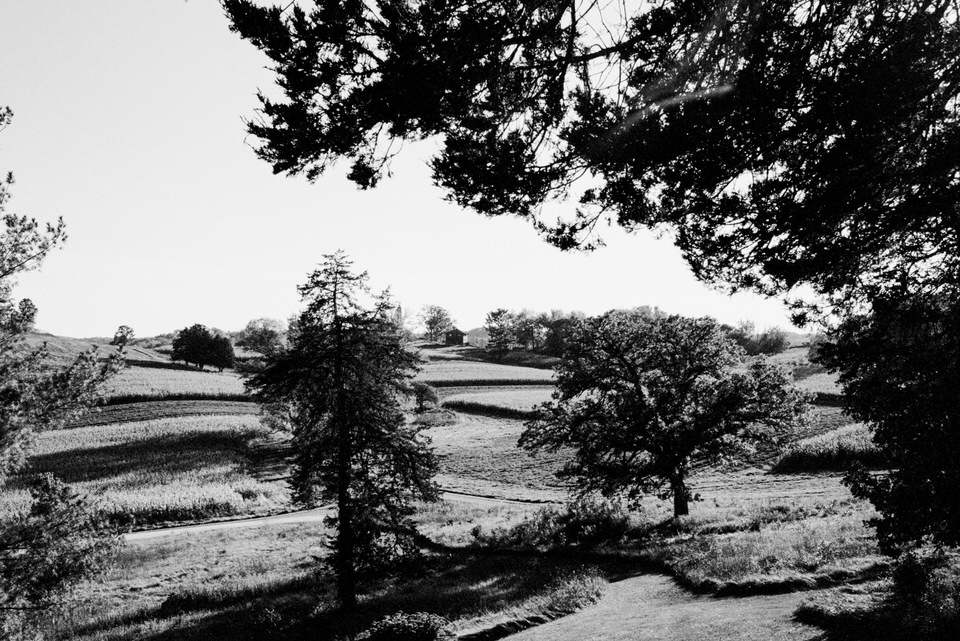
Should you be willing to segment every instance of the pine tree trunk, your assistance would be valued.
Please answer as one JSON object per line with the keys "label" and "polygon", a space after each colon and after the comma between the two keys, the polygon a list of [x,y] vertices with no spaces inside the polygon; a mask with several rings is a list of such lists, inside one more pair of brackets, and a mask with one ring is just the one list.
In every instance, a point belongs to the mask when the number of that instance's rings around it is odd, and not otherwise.
{"label": "pine tree trunk", "polygon": [[[355,541],[353,508],[349,495],[349,482],[345,483],[341,481],[338,494],[338,527],[336,543],[337,563],[337,585],[338,597],[341,607],[346,615],[351,616],[355,609],[356,601]],[[340,472],[342,480],[343,469]]]}
{"label": "pine tree trunk", "polygon": [[674,518],[676,519],[689,514],[689,491],[686,486],[683,474],[678,474],[671,479],[671,487],[673,495],[674,505]]}

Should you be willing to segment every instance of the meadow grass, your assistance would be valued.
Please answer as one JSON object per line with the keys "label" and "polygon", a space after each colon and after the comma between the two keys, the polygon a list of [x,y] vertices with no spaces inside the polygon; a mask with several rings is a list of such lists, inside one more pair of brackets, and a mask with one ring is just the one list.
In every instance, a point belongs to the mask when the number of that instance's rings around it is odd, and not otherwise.
{"label": "meadow grass", "polygon": [[23,481],[32,474],[51,472],[93,499],[108,518],[121,525],[140,527],[157,523],[187,521],[276,510],[288,502],[285,489],[257,481],[248,471],[247,455],[251,441],[268,433],[255,416],[197,416],[85,427],[46,432],[40,435],[26,474],[14,479],[0,495],[0,514],[11,514],[24,508],[29,499]]}
{"label": "meadow grass", "polygon": [[71,423],[69,427],[79,427],[143,421],[164,418],[173,418],[185,416],[216,415],[258,415],[261,409],[256,403],[235,401],[209,400],[154,401],[109,405],[97,408]]}
{"label": "meadow grass", "polygon": [[398,573],[370,578],[362,584],[356,627],[349,626],[336,607],[332,576],[318,572],[318,560],[327,553],[322,544],[328,532],[318,523],[215,532],[134,542],[122,550],[117,564],[100,580],[88,582],[58,611],[45,614],[44,626],[51,638],[102,641],[144,639],[265,639],[281,633],[283,639],[340,639],[384,615],[400,611],[429,611],[449,618],[459,631],[485,629],[538,617],[552,618],[585,607],[600,597],[606,584],[600,573],[580,563],[460,552],[427,554]]}
{"label": "meadow grass", "polygon": [[108,402],[115,397],[150,398],[160,399],[186,395],[203,395],[211,397],[224,396],[238,396],[244,394],[243,381],[239,375],[231,372],[222,372],[130,366],[122,371],[105,385],[104,395]]}
{"label": "meadow grass", "polygon": [[429,383],[457,381],[496,381],[500,380],[541,381],[545,384],[550,384],[554,377],[553,371],[548,370],[475,361],[445,360],[434,360],[425,364],[417,376],[417,380],[422,380]]}
{"label": "meadow grass", "polygon": [[819,372],[805,377],[795,382],[796,387],[815,394],[840,394],[840,388],[837,382],[837,375],[829,372]]}
{"label": "meadow grass", "polygon": [[822,471],[836,470],[843,471],[858,463],[868,467],[882,467],[886,462],[882,452],[873,441],[870,431],[864,424],[854,423],[824,434],[801,440],[789,446],[776,463],[773,469],[779,473]]}
{"label": "meadow grass", "polygon": [[445,396],[443,405],[455,410],[477,413],[492,413],[497,416],[498,410],[507,410],[514,413],[511,417],[521,418],[531,413],[534,407],[550,401],[554,388],[545,386],[543,387],[525,387],[521,388],[501,387],[471,392],[461,392]]}

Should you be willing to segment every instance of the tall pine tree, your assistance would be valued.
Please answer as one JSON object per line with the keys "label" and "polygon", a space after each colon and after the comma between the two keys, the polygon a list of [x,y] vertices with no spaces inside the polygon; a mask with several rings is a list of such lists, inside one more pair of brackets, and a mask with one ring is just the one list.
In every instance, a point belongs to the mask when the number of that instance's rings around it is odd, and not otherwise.
{"label": "tall pine tree", "polygon": [[336,530],[332,558],[341,605],[349,612],[355,606],[359,573],[415,551],[412,502],[417,499],[435,499],[437,492],[432,480],[437,464],[419,425],[406,424],[399,400],[407,392],[417,357],[404,349],[402,339],[390,317],[392,307],[385,293],[374,297],[367,286],[367,273],[354,274],[344,253],[330,254],[299,290],[306,306],[291,328],[288,348],[267,359],[266,368],[248,383],[273,425],[292,432],[295,455],[292,482],[296,501],[309,506],[333,500],[337,514],[329,522]]}

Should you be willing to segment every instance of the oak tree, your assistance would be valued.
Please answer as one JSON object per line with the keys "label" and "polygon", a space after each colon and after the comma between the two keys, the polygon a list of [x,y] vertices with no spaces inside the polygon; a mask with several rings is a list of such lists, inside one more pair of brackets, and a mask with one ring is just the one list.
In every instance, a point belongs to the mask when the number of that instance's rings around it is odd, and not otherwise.
{"label": "oak tree", "polygon": [[648,491],[673,500],[675,518],[688,514],[691,495],[688,479],[693,461],[714,462],[742,454],[751,446],[787,433],[802,421],[805,409],[804,395],[790,385],[786,372],[761,360],[751,363],[745,372],[737,370],[743,351],[723,334],[715,320],[623,311],[616,311],[577,323],[567,342],[557,370],[557,389],[552,402],[542,405],[521,436],[520,445],[531,450],[573,448],[572,457],[559,474],[573,478],[581,491],[625,496],[635,503]]}
{"label": "oak tree", "polygon": [[122,349],[134,338],[134,330],[126,325],[121,325],[117,330],[110,344],[117,346]]}

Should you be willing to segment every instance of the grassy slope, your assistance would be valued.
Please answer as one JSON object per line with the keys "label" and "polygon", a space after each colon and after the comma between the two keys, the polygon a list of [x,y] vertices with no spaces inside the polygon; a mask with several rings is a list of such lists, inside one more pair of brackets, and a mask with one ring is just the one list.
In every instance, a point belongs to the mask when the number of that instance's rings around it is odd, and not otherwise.
{"label": "grassy slope", "polygon": [[[267,434],[255,416],[200,416],[159,419],[146,421],[75,428],[48,432],[41,435],[31,459],[29,473],[52,472],[82,493],[94,496],[102,509],[117,522],[141,527],[162,522],[201,520],[210,518],[275,510],[289,504],[285,489],[258,481],[249,471],[248,453],[251,442]],[[0,495],[0,512],[9,514],[23,507],[29,499],[22,482],[14,479]]]}
{"label": "grassy slope", "polygon": [[[65,363],[73,360],[82,352],[87,351],[94,347],[98,348],[99,354],[106,355],[116,350],[116,347],[109,345],[109,339],[98,338],[84,339],[57,336],[39,332],[31,332],[25,336],[23,346],[28,349],[36,349],[45,344],[52,360],[59,363]],[[131,345],[126,348],[127,359],[155,362],[169,362],[168,358],[153,349]]]}
{"label": "grassy slope", "polygon": [[[117,638],[233,638],[240,629],[258,639],[257,628],[248,625],[258,612],[260,594],[297,593],[293,601],[306,599],[303,582],[314,562],[307,558],[317,532],[311,531],[304,547],[283,541],[282,529],[266,529],[243,544],[225,534],[193,538],[186,549],[173,543],[142,543],[101,587],[112,594],[87,613],[103,621],[105,612],[139,611]],[[702,470],[692,479],[693,489],[705,500],[694,504],[687,526],[703,559],[692,569],[718,573],[731,570],[721,564],[710,570],[711,554],[721,549],[719,536],[725,536],[735,550],[714,557],[732,556],[747,568],[771,549],[760,535],[799,532],[786,547],[777,548],[777,554],[791,554],[807,545],[838,549],[838,537],[849,537],[844,523],[823,527],[815,521],[817,508],[850,500],[836,475],[770,475],[752,468],[733,472]],[[522,422],[464,416],[454,425],[429,430],[442,460],[442,483],[459,482],[463,491],[519,498],[560,498],[562,488],[552,476],[564,456],[531,458],[515,448]],[[486,363],[435,358],[419,376],[426,381],[525,380],[549,384],[551,372]],[[240,382],[230,375],[132,367],[124,384],[145,387],[159,394],[235,385]],[[709,635],[697,636],[703,624],[714,634],[721,630],[691,616],[702,610],[703,601],[684,592],[661,592],[661,603],[616,602],[605,618],[625,618],[620,608],[670,608],[662,616],[680,621],[677,630],[686,635],[665,638],[717,638]],[[781,597],[788,610],[754,607],[761,600],[725,600],[735,614],[721,619],[748,636],[762,630],[764,635],[732,638],[803,638],[778,635],[780,617],[792,609],[792,598]],[[758,534],[743,531],[758,514],[781,510],[810,509],[811,519],[801,517],[784,526],[776,522],[764,524]],[[439,520],[459,533],[453,537],[467,538],[472,520],[497,523],[503,515],[474,514],[464,519],[445,516]],[[498,402],[509,403],[550,389],[546,387],[521,390],[486,389]],[[181,613],[168,612],[158,619],[160,600],[174,594],[185,595],[192,605]],[[670,506],[653,498],[645,500],[646,518],[655,521],[666,516]],[[808,435],[824,431],[838,420],[836,410],[823,410]],[[177,465],[184,458],[184,438],[174,437],[173,448],[160,447]],[[490,599],[486,592],[458,596],[462,614],[475,607],[474,599]],[[229,438],[212,449],[235,457],[245,446]],[[417,609],[429,598],[425,588],[407,596],[403,607]],[[501,570],[478,574],[478,585],[501,585]],[[633,617],[635,627],[653,630],[656,624],[674,634],[664,618],[645,623]],[[395,595],[389,590],[375,598],[384,600],[380,607],[397,609]],[[138,452],[130,458],[139,468],[153,460]],[[229,571],[242,557],[252,570]],[[516,603],[521,594],[509,602],[489,602],[493,610]],[[210,442],[201,437],[199,450],[210,456]],[[198,470],[207,468],[202,456],[196,460]],[[524,566],[513,561],[513,568],[528,573]],[[847,521],[862,521],[861,511]],[[710,533],[733,530],[732,536]],[[449,575],[462,582],[466,574]],[[406,583],[400,592],[411,594]],[[172,379],[161,376],[172,371]]]}

